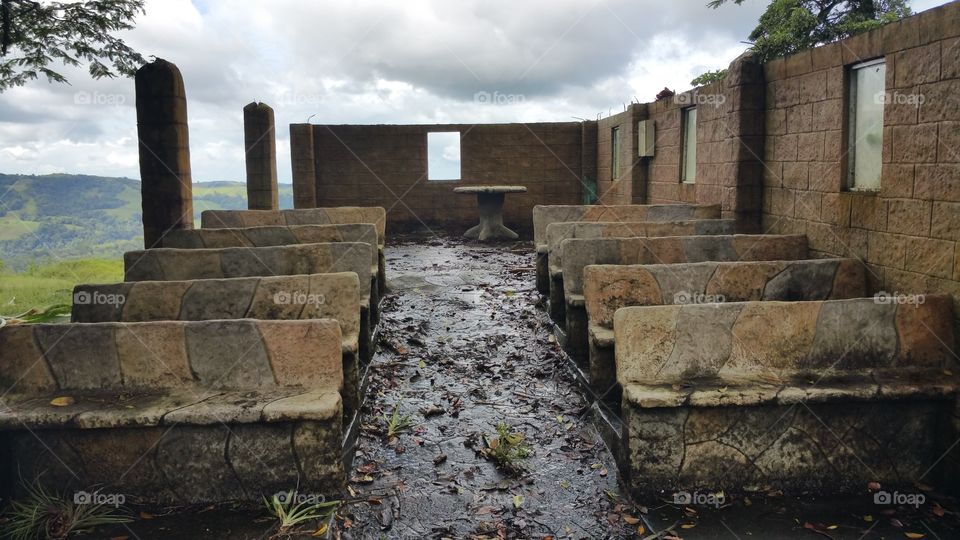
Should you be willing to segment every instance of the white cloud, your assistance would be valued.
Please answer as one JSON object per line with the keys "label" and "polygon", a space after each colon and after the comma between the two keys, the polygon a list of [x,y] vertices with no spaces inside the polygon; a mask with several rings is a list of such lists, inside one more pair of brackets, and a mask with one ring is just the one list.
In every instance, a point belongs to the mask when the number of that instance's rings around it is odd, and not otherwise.
{"label": "white cloud", "polygon": [[[187,92],[194,181],[244,179],[242,107],[253,100],[268,102],[276,111],[279,178],[290,182],[288,124],[297,122],[332,123],[453,123],[568,120],[619,111],[632,100],[650,101],[663,86],[682,90],[702,71],[724,67],[745,47],[740,41],[748,34],[767,2],[755,0],[714,10],[705,7],[706,0],[667,2],[660,0],[407,0],[401,3],[390,0],[304,2],[300,0],[148,0],[147,13],[125,37],[139,51],[175,62],[183,74]],[[82,69],[64,69],[73,86],[49,85],[42,80],[0,95],[0,171],[26,173],[66,172],[138,177],[133,81],[129,79],[91,81]],[[479,93],[508,97],[491,102],[474,99]],[[921,0],[915,6],[929,7],[933,0]]]}

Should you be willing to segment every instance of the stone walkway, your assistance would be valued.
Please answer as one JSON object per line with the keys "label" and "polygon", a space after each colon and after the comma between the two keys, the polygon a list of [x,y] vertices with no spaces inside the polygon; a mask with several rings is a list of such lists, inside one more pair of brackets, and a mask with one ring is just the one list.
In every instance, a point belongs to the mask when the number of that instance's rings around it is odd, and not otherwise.
{"label": "stone walkway", "polygon": [[[531,245],[467,246],[456,241],[433,240],[426,243],[392,245],[387,252],[391,291],[383,308],[383,338],[373,364],[362,433],[350,487],[358,499],[373,499],[374,504],[360,503],[341,510],[340,531],[344,538],[465,538],[473,536],[538,538],[548,536],[599,538],[620,530],[610,524],[609,515],[617,512],[617,488],[613,461],[588,419],[586,403],[565,371],[534,287]],[[518,463],[525,470],[515,475],[505,474],[483,456],[484,438],[495,438],[498,423],[522,433],[532,455]],[[384,432],[384,415],[391,416],[396,406],[415,426],[391,440]]]}

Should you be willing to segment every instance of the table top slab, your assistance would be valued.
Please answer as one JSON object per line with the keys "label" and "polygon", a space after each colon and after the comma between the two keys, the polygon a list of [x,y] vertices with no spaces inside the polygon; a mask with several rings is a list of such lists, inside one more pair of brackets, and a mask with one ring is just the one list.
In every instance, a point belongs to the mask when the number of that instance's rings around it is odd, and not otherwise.
{"label": "table top slab", "polygon": [[478,185],[476,186],[466,186],[454,188],[455,193],[473,194],[480,193],[519,193],[526,192],[527,188],[524,186],[510,185]]}

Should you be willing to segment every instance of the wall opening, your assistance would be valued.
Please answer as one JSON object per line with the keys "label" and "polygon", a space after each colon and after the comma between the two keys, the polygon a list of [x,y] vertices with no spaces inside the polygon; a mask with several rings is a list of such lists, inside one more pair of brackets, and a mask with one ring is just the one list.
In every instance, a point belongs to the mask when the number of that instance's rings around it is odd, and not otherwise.
{"label": "wall opening", "polygon": [[620,127],[613,127],[611,133],[611,180],[616,181],[620,176]]}
{"label": "wall opening", "polygon": [[682,110],[682,146],[681,181],[685,183],[694,183],[696,178],[697,144],[697,111],[696,107],[689,107]]}
{"label": "wall opening", "polygon": [[461,140],[459,132],[428,132],[427,136],[428,172],[428,180],[461,180],[461,169],[460,146]]}
{"label": "wall opening", "polygon": [[883,139],[883,113],[885,90],[885,63],[883,58],[850,66],[848,77],[848,117],[847,134],[848,155],[846,187],[851,190],[874,191],[880,189]]}

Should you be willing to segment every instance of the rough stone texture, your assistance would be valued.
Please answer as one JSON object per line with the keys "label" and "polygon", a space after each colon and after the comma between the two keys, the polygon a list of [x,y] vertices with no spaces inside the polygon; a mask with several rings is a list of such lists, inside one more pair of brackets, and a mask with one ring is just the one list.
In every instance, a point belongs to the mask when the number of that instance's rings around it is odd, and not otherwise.
{"label": "rough stone texture", "polygon": [[182,76],[175,65],[162,59],[157,59],[140,67],[135,77],[138,140],[144,232],[144,244],[146,248],[154,247],[162,236],[171,229],[193,229],[192,182],[190,163],[186,100]]}
{"label": "rough stone texture", "polygon": [[238,321],[202,321],[189,326],[186,331],[187,350],[195,373],[201,385],[212,388],[252,388],[267,387],[277,385],[263,341],[257,330],[256,322],[250,320]]}
{"label": "rough stone texture", "polygon": [[[617,348],[617,374],[620,384],[670,384],[704,379],[753,380],[765,374],[784,380],[814,372],[819,378],[844,372],[858,372],[899,367],[948,369],[955,364],[949,350],[930,344],[927,349],[919,343],[954,343],[953,330],[945,325],[923,331],[914,327],[909,330],[913,350],[924,350],[928,354],[909,365],[899,356],[897,314],[905,310],[923,312],[922,316],[911,314],[914,319],[951,319],[952,314],[943,297],[931,296],[932,302],[912,305],[879,302],[872,298],[799,302],[753,301],[705,305],[628,307],[617,310],[614,320]],[[696,348],[684,349],[681,345],[682,329],[679,322],[687,312],[696,315],[699,327],[721,329],[729,338],[716,333],[714,341],[733,339],[733,346],[713,364],[705,365]]]}
{"label": "rough stone texture", "polygon": [[910,484],[923,475],[940,458],[942,451],[936,443],[937,415],[943,403],[931,400],[883,401],[867,403],[811,403],[800,406],[709,407],[646,408],[625,400],[624,419],[628,434],[630,485],[635,494],[651,496],[685,490],[701,489],[739,491],[752,486],[766,486],[791,492],[810,491],[825,493],[862,490],[866,482],[877,481],[884,485]]}
{"label": "rough stone texture", "polygon": [[244,128],[244,139],[248,208],[252,210],[278,210],[278,196],[275,123],[273,109],[265,103],[252,102],[243,108]]}
{"label": "rough stone texture", "polygon": [[[960,68],[955,23],[960,15],[960,5],[954,2],[904,19],[896,23],[810,52],[833,50],[844,54],[820,54],[821,62],[810,66],[806,73],[784,71],[781,66],[795,57],[769,62],[764,68],[767,87],[764,159],[762,229],[778,233],[807,233],[811,250],[826,256],[855,257],[868,264],[871,292],[912,293],[951,293],[956,311],[960,304],[960,265],[955,263],[960,212],[957,167],[957,132],[960,110],[956,105]],[[844,188],[847,156],[843,139],[845,98],[843,85],[845,66],[863,59],[883,57],[886,64],[886,78],[881,183],[878,193],[851,192]],[[810,121],[802,121],[799,112],[810,113]],[[794,181],[794,170],[804,181]]]}
{"label": "rough stone texture", "polygon": [[[280,489],[306,489],[313,493],[338,494],[344,483],[342,410],[338,389],[342,382],[339,324],[332,319],[305,321],[249,321],[114,323],[15,326],[0,329],[0,380],[17,379],[25,361],[38,354],[25,377],[11,387],[0,415],[0,429],[4,429],[4,478],[37,477],[58,490],[97,487],[153,504],[188,504],[238,499],[255,501]],[[57,395],[70,395],[76,402],[59,408],[48,403]],[[70,355],[57,351],[67,345]],[[237,359],[245,368],[234,370]]]}
{"label": "rough stone texture", "polygon": [[[361,319],[359,279],[352,271],[342,273],[221,279],[212,280],[141,282],[94,286],[94,292],[104,296],[126,293],[119,309],[104,311],[93,305],[73,305],[73,320],[84,322],[138,322],[164,320],[198,321],[216,319],[239,319],[243,318],[267,320],[314,319],[333,319],[339,323],[342,337],[343,392],[346,415],[352,414],[360,404],[360,363],[370,361],[371,344],[360,342],[360,336],[370,336],[369,320]],[[134,333],[124,328],[117,331],[117,346],[141,351],[140,355],[120,355],[132,364],[121,364],[125,381],[142,380],[142,386],[150,387],[160,377],[171,376],[191,378],[186,360],[182,327],[147,327]],[[293,344],[303,340],[297,337]]]}
{"label": "rough stone texture", "polygon": [[[706,261],[740,261],[793,260],[807,258],[806,237],[800,236],[751,235],[718,235],[710,236],[655,237],[645,238],[610,238],[592,239],[570,238],[560,243],[563,256],[563,292],[562,299],[565,303],[564,314],[567,331],[567,348],[577,361],[584,364],[589,353],[587,312],[584,306],[583,285],[583,271],[586,266],[594,264],[659,264],[688,263]],[[551,290],[551,302],[555,298]]]}
{"label": "rough stone texture", "polygon": [[379,245],[383,245],[385,238],[386,213],[383,207],[357,207],[345,206],[341,207],[267,211],[243,210],[206,210],[201,213],[201,225],[203,229],[244,228],[270,226],[361,224],[375,224]]}
{"label": "rough stone texture", "polygon": [[313,131],[309,124],[290,124],[290,137],[292,178],[294,197],[294,209],[315,208],[317,205],[317,199],[315,179],[314,148]]}

